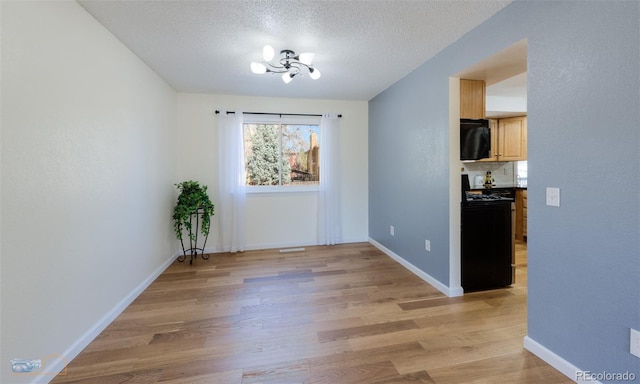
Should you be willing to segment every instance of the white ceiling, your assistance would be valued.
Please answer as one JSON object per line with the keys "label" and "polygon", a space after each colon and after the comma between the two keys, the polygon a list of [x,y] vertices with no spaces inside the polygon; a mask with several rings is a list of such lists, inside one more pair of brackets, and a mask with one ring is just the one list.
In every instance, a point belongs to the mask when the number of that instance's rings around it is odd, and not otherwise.
{"label": "white ceiling", "polygon": [[[221,94],[356,100],[369,100],[509,4],[512,0],[496,1],[391,0],[385,1],[343,0],[328,1],[314,0],[259,1],[255,0],[162,1],[146,0],[78,0],[82,6],[175,89],[180,92],[212,93]],[[276,74],[257,75],[250,72],[250,61],[261,61],[262,46],[269,43],[278,51],[283,49],[315,53],[314,65],[322,72],[322,78],[314,81],[308,77],[296,78],[287,86]]]}

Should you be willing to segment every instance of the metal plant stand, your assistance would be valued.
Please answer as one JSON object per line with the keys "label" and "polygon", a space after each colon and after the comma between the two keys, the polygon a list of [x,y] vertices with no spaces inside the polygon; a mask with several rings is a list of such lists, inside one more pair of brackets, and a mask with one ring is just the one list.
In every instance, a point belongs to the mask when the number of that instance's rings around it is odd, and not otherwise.
{"label": "metal plant stand", "polygon": [[[177,257],[179,262],[183,262],[186,259],[187,255],[190,255],[190,264],[191,266],[195,257],[196,259],[199,251],[202,259],[207,260],[209,259],[209,254],[204,253],[205,248],[208,237],[208,235],[205,236],[204,241],[202,248],[197,247],[198,240],[199,230],[204,212],[205,211],[199,208],[196,212],[191,213],[190,218],[190,227],[188,231],[189,243],[189,248],[185,248],[184,242],[182,238],[180,238],[181,244],[183,251],[183,255]],[[193,230],[193,223],[195,220],[195,232]],[[195,237],[191,235],[195,233]]]}

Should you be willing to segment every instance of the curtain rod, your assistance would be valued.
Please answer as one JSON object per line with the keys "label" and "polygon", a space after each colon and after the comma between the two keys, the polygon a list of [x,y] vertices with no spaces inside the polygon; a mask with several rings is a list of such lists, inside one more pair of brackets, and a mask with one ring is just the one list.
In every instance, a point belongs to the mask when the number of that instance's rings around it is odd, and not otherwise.
{"label": "curtain rod", "polygon": [[[276,113],[254,112],[243,112],[243,114],[267,115],[279,115],[280,117],[285,116],[309,116],[320,117],[323,115],[319,114],[306,114],[284,113]],[[235,111],[226,111],[226,114],[235,114]],[[220,112],[219,110],[215,110],[215,114],[219,114]],[[340,118],[342,118],[342,114],[340,114],[336,115]]]}

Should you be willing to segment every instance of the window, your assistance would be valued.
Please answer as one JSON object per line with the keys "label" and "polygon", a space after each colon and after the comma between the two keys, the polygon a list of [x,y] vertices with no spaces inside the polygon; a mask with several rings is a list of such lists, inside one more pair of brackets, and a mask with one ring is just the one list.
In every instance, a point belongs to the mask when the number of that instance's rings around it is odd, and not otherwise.
{"label": "window", "polygon": [[283,187],[302,186],[317,186],[319,182],[320,131],[318,123],[310,124],[295,122],[265,121],[244,122],[243,127],[246,179],[245,185],[263,188],[269,186]]}

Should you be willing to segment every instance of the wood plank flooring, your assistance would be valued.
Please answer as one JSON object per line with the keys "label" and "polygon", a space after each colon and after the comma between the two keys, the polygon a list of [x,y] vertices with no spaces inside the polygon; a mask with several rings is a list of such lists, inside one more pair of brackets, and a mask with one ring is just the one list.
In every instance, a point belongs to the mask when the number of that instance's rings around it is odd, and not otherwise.
{"label": "wood plank flooring", "polygon": [[470,294],[456,298],[447,298],[367,242],[325,247],[307,247],[305,252],[281,253],[276,250],[256,251],[234,254],[213,254],[209,260],[196,259],[193,265],[175,262],[81,353],[69,364],[65,375],[56,377],[53,383],[198,383],[249,384],[325,383],[329,384],[452,383],[572,383],[569,379],[521,347],[526,331],[526,246],[518,244],[518,283],[511,288]]}

